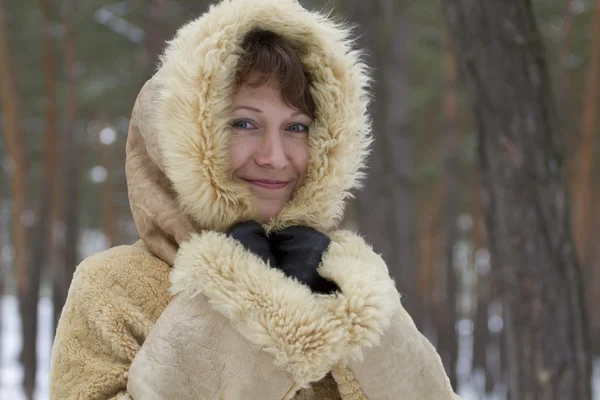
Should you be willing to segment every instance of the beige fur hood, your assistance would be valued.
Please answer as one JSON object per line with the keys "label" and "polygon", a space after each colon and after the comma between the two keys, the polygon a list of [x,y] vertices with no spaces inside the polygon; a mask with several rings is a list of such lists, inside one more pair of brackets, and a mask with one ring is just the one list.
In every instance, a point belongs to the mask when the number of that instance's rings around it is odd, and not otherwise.
{"label": "beige fur hood", "polygon": [[228,117],[241,41],[254,28],[273,31],[292,41],[299,50],[303,64],[312,78],[311,93],[315,102],[317,113],[310,135],[310,161],[307,179],[284,209],[266,225],[267,229],[280,228],[294,224],[305,225],[324,231],[333,229],[343,216],[345,201],[360,184],[370,141],[370,123],[367,113],[367,69],[360,59],[360,53],[353,48],[349,29],[302,7],[294,0],[227,0],[211,7],[208,13],[184,26],[168,44],[157,73],[143,88],[134,109],[127,150],[127,173],[130,201],[136,223],[144,241],[159,257],[171,263],[179,243],[188,238],[190,232],[206,229],[221,231],[240,220],[256,217],[256,206],[246,185],[232,182],[228,173],[227,143],[230,133]]}

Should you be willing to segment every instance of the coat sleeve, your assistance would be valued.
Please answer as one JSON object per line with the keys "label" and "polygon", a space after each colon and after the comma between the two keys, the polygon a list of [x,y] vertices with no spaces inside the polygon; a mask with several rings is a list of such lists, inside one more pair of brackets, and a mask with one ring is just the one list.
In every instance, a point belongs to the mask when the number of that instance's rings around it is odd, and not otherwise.
{"label": "coat sleeve", "polygon": [[132,246],[121,246],[88,258],[76,269],[58,325],[52,352],[50,387],[50,399],[130,400],[126,390],[127,374],[131,363],[152,326],[169,301],[168,282],[169,267],[149,255],[142,249]]}
{"label": "coat sleeve", "polygon": [[[333,374],[340,387],[340,391],[345,393],[345,399],[352,400],[415,399],[432,400],[455,400],[459,398],[453,391],[438,354],[429,341],[419,332],[410,316],[401,305],[397,291],[384,262],[360,236],[348,231],[337,231],[330,235],[332,242],[324,257],[319,270],[320,274],[335,281],[339,286],[348,304],[370,304],[372,316],[380,324],[372,331],[377,333],[333,368]],[[370,324],[368,320],[360,320],[349,318],[348,330],[359,333]]]}
{"label": "coat sleeve", "polygon": [[191,297],[183,293],[176,296],[163,313],[134,360],[129,373],[128,390],[133,400],[204,399],[282,400],[291,398],[298,388],[290,375],[283,369],[276,366],[271,357],[240,335],[231,325],[229,320],[212,309],[203,294]]}

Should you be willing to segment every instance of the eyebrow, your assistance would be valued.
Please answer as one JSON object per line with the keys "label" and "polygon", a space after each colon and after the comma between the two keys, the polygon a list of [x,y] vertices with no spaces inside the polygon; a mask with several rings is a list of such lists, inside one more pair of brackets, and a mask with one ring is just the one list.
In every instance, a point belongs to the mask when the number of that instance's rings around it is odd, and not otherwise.
{"label": "eyebrow", "polygon": [[[244,109],[258,113],[262,114],[263,112],[263,111],[257,108],[252,107],[248,106],[238,106],[234,108],[233,111],[240,109]],[[290,115],[292,117],[300,115],[304,115],[304,113],[300,111],[297,111]]]}

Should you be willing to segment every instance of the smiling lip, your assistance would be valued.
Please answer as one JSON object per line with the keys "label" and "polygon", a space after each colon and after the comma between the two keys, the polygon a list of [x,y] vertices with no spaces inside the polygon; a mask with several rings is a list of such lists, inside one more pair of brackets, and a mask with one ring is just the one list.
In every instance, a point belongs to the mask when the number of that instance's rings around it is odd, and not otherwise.
{"label": "smiling lip", "polygon": [[247,182],[253,185],[263,188],[275,190],[278,189],[282,189],[286,187],[286,186],[290,183],[285,181],[271,180],[257,180],[243,179]]}

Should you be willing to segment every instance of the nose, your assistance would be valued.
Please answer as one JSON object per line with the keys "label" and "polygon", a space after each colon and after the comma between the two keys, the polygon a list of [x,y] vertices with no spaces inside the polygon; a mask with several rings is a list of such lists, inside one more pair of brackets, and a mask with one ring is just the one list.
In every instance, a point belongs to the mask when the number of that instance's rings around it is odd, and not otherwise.
{"label": "nose", "polygon": [[255,161],[257,165],[270,168],[277,170],[281,170],[285,168],[289,162],[285,151],[283,139],[279,131],[275,129],[271,129],[265,133],[262,139],[259,150],[255,158]]}

